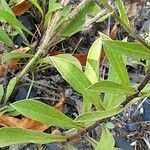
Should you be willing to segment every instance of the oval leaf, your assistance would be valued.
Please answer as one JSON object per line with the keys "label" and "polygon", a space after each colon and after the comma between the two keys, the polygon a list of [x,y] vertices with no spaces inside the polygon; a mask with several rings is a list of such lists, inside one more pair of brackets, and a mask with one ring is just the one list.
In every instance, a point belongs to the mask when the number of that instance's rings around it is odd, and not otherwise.
{"label": "oval leaf", "polygon": [[51,126],[57,126],[67,128],[77,128],[81,129],[82,127],[78,124],[74,122],[73,121],[73,120],[68,117],[61,112],[57,111],[56,109],[45,104],[41,102],[34,100],[29,99],[27,100],[23,100],[16,102],[10,105],[13,107],[19,112],[23,115],[27,117],[42,123]]}
{"label": "oval leaf", "polygon": [[7,87],[5,98],[4,104],[5,103],[6,103],[9,98],[11,95],[14,89],[14,88],[16,85],[17,78],[15,77],[11,79],[8,84]]}
{"label": "oval leaf", "polygon": [[126,85],[130,85],[130,83],[128,73],[126,67],[124,63],[123,58],[117,51],[113,51],[113,48],[107,46],[107,44],[105,44],[105,41],[112,41],[109,37],[101,33],[102,38],[105,52],[109,61],[109,62],[112,66],[117,75],[120,79],[120,82]]}
{"label": "oval leaf", "polygon": [[100,37],[99,39],[98,39],[94,42],[89,50],[87,58],[85,70],[85,74],[92,84],[93,84],[99,80],[99,70],[100,62],[99,64],[100,55],[102,47],[102,42]]}
{"label": "oval leaf", "polygon": [[0,128],[0,147],[11,146],[9,145],[23,144],[34,143],[39,144],[43,144],[55,142],[64,142],[66,141],[66,137],[58,135],[52,135],[40,132],[30,130],[26,129],[16,128]]}

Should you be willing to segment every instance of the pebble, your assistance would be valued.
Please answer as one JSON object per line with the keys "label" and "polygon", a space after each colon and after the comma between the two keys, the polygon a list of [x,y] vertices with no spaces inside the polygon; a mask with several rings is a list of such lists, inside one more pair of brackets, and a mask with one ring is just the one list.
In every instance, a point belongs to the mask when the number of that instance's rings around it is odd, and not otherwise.
{"label": "pebble", "polygon": [[133,132],[137,130],[138,130],[139,126],[139,124],[137,123],[129,123],[131,124],[126,124],[125,127],[128,132]]}
{"label": "pebble", "polygon": [[131,143],[129,143],[124,139],[121,137],[115,137],[115,147],[119,148],[123,150],[134,150],[134,148],[129,144]]}
{"label": "pebble", "polygon": [[146,100],[143,104],[143,108],[144,116],[144,121],[150,121],[150,100],[147,101]]}
{"label": "pebble", "polygon": [[145,32],[149,33],[150,25],[150,19],[149,19],[145,21],[142,28],[143,28]]}

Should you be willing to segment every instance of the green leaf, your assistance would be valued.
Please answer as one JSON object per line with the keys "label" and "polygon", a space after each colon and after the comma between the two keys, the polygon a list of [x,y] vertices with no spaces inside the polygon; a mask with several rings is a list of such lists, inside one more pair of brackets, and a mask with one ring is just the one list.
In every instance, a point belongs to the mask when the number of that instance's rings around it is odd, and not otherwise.
{"label": "green leaf", "polygon": [[15,52],[12,52],[8,53],[3,53],[5,54],[1,57],[3,58],[1,59],[3,63],[6,62],[7,62],[11,60],[15,59],[28,58],[34,56],[32,54],[20,53]]}
{"label": "green leaf", "polygon": [[113,150],[122,150],[124,149],[117,148],[115,146]]}
{"label": "green leaf", "polygon": [[99,108],[101,107],[100,100],[101,99],[94,99],[93,101],[93,97],[91,100],[91,95],[89,98],[89,92],[88,94],[87,87],[88,87],[92,84],[91,83],[82,71],[78,61],[76,58],[70,55],[62,54],[61,55],[53,56],[44,58],[39,61],[41,63],[47,63],[53,65],[59,72],[66,81],[77,91],[82,94],[86,96],[88,101],[95,105]]}
{"label": "green leaf", "polygon": [[114,150],[115,141],[112,135],[109,130],[109,129],[103,127],[102,129],[102,133],[100,139],[100,140],[96,148],[96,150]]}
{"label": "green leaf", "polygon": [[92,122],[100,120],[106,118],[113,116],[123,111],[123,109],[122,109],[120,107],[107,111],[100,111],[85,113],[80,115],[73,121],[78,122]]}
{"label": "green leaf", "polygon": [[94,42],[89,50],[86,63],[85,72],[86,77],[89,79],[92,84],[96,83],[99,79],[99,69],[100,63],[98,62],[100,62],[99,58],[100,60],[100,55],[102,47],[102,43],[100,38],[98,39]]}
{"label": "green leaf", "polygon": [[40,12],[43,17],[43,11],[41,7],[37,1],[38,0],[29,0]]}
{"label": "green leaf", "polygon": [[109,122],[107,122],[106,125],[107,128],[110,129],[114,129],[115,127],[113,123]]}
{"label": "green leaf", "polygon": [[3,9],[13,14],[13,13],[6,1],[7,0],[0,0],[0,9]]}
{"label": "green leaf", "polygon": [[[102,45],[101,39],[100,38],[98,39],[94,42],[89,50],[86,63],[85,72],[86,77],[89,79],[92,84],[93,84],[99,80],[99,71],[100,73],[99,68],[100,64],[99,61],[100,63],[99,59],[101,51]],[[89,112],[91,108],[92,104],[93,103],[91,103],[85,99],[85,98],[84,96],[83,103],[83,112]],[[99,96],[97,93],[97,97],[99,98]]]}
{"label": "green leaf", "polygon": [[[121,93],[117,93],[119,94],[112,92],[114,93],[108,93],[110,92],[106,93],[105,92],[104,102],[103,100],[103,105],[107,110],[112,109],[117,107],[123,102],[126,97],[126,95]],[[115,81],[113,82],[121,83],[119,76],[115,70],[113,69],[112,65],[109,66],[108,79],[110,81]]]}
{"label": "green leaf", "polygon": [[128,18],[127,13],[122,0],[117,0],[117,3],[119,11],[120,17],[125,24],[129,27],[130,27],[130,23]]}
{"label": "green leaf", "polygon": [[101,23],[99,22],[103,22],[115,12],[110,12],[112,13],[108,13],[97,20],[96,22]]}
{"label": "green leaf", "polygon": [[58,3],[56,3],[56,0],[49,0],[49,8],[47,14],[45,16],[45,23],[44,21],[45,26],[47,26],[49,21],[51,20],[52,14],[54,12],[59,9],[62,9],[62,6]]}
{"label": "green leaf", "polygon": [[5,31],[1,28],[0,29],[0,41],[5,42],[3,43],[10,47],[14,47],[13,48],[15,47],[12,40],[11,40]]}
{"label": "green leaf", "polygon": [[17,77],[13,77],[9,82],[7,86],[5,98],[5,100],[4,102],[5,104],[11,95],[16,85]]}
{"label": "green leaf", "polygon": [[0,9],[0,16],[4,17],[2,18],[4,19],[11,25],[14,27],[17,27],[23,30],[32,35],[33,35],[20,21],[16,19],[16,17],[9,12],[5,10]]}
{"label": "green leaf", "polygon": [[[90,15],[94,15],[101,10],[99,8],[97,5],[94,1],[92,1],[88,3],[75,17],[76,18],[73,18],[69,20],[70,22],[68,26],[64,29],[63,29],[61,33],[62,33],[63,36],[65,36],[69,37],[74,34],[80,31],[84,28],[84,25],[86,21],[86,16],[90,14]],[[60,27],[61,29],[61,26]]]}
{"label": "green leaf", "polygon": [[136,89],[132,87],[116,83],[117,82],[107,81],[100,81],[88,87],[87,89],[94,92],[103,92],[118,93],[123,93],[128,95],[130,94],[134,94],[136,91]]}
{"label": "green leaf", "polygon": [[[120,81],[121,83],[126,85],[130,85],[129,77],[128,74],[125,64],[124,64],[122,56],[116,51],[114,51],[113,47],[108,46],[106,42],[107,41],[108,41],[112,42],[113,41],[106,36],[107,35],[101,34],[103,42],[104,48],[106,54],[110,64],[112,65],[114,70],[117,74],[117,75],[120,79]],[[120,47],[119,49],[121,49]]]}
{"label": "green leaf", "polygon": [[1,103],[4,93],[4,89],[3,85],[0,85],[0,101]]}
{"label": "green leaf", "polygon": [[94,149],[97,147],[98,143],[96,140],[87,135],[84,137],[86,140],[87,141],[92,145]]}
{"label": "green leaf", "polygon": [[18,144],[26,144],[31,143],[40,144],[44,144],[56,142],[64,142],[66,141],[66,137],[58,135],[52,135],[41,132],[25,129],[19,128],[18,128],[0,128],[0,147],[4,147]]}
{"label": "green leaf", "polygon": [[[111,81],[129,86],[130,86],[130,83],[127,70],[125,65],[124,63],[123,56],[120,55],[122,54],[117,53],[110,48],[106,48],[104,47],[106,53],[110,63],[108,76],[108,80]],[[103,105],[107,110],[118,107],[124,99],[125,99],[126,95],[122,93],[116,94],[118,93],[105,93],[104,102],[103,100]],[[106,45],[105,43],[105,39],[107,41],[113,41],[110,38],[103,34],[101,34],[104,41],[104,45]]]}
{"label": "green leaf", "polygon": [[71,12],[72,6],[73,5],[67,5],[69,6],[65,6],[62,11],[60,18],[57,24],[57,27],[59,27],[63,21],[67,20],[67,18]]}
{"label": "green leaf", "polygon": [[113,41],[105,40],[102,42],[104,43],[104,47],[108,49],[110,49],[112,50],[112,52],[116,53],[117,51],[117,55],[119,52],[122,56],[123,55],[133,58],[137,58],[149,60],[150,58],[150,53],[149,49],[145,47],[141,44],[137,43],[129,42]]}
{"label": "green leaf", "polygon": [[35,100],[27,99],[26,100],[22,100],[14,103],[10,105],[23,115],[27,117],[42,123],[51,126],[57,126],[67,128],[77,128],[81,129],[82,127],[81,125],[74,122],[73,121],[73,120],[68,117],[61,112],[57,111],[56,109],[41,102]]}
{"label": "green leaf", "polygon": [[64,146],[64,149],[67,150],[79,150],[77,149],[70,144],[68,143],[67,142]]}
{"label": "green leaf", "polygon": [[[5,10],[6,11],[14,16],[15,17],[12,17],[16,19],[14,14],[7,3],[6,2],[5,0],[0,0],[0,8],[1,10]],[[26,43],[27,42],[28,42],[25,36],[20,27],[19,27],[14,24],[14,25],[9,22],[12,22],[10,21],[7,23],[10,23],[16,31],[19,33]],[[9,21],[9,17],[8,16],[6,20],[6,17],[3,17],[3,15],[1,16],[0,14],[0,21],[3,22],[7,22],[7,21],[8,19]]]}

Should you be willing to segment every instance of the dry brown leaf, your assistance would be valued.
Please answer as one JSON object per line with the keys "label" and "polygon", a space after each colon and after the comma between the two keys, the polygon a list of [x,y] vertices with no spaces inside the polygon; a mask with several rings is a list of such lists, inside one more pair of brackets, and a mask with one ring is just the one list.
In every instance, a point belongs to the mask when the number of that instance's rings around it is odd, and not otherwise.
{"label": "dry brown leaf", "polygon": [[59,98],[59,102],[56,103],[55,107],[58,111],[62,111],[62,110],[64,106],[64,100],[65,100],[64,96],[62,96]]}
{"label": "dry brown leaf", "polygon": [[[87,55],[85,54],[72,54],[72,56],[76,57],[81,64],[84,65],[86,64]],[[56,50],[52,51],[48,54],[51,56],[54,56],[60,54],[65,54],[65,53],[58,51],[54,51]]]}
{"label": "dry brown leaf", "polygon": [[20,120],[16,118],[8,116],[9,115],[2,115],[0,118],[0,125],[7,127],[16,127],[16,126]]}
{"label": "dry brown leaf", "polygon": [[25,0],[23,1],[22,1],[18,3],[14,6],[12,8],[13,13],[17,16],[19,16],[23,14],[29,10],[32,6],[32,4]]}
{"label": "dry brown leaf", "polygon": [[27,118],[22,118],[18,123],[16,127],[21,128],[32,129],[33,130],[40,131],[44,131],[50,127],[46,125],[45,125],[31,119]]}

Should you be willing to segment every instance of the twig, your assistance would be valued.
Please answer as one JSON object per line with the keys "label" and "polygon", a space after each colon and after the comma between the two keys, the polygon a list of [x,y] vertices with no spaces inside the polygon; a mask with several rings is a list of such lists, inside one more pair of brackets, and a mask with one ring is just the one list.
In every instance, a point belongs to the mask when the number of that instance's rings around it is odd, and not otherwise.
{"label": "twig", "polygon": [[[45,34],[44,35],[41,41],[36,53],[24,68],[20,73],[17,78],[17,81],[18,83],[29,70],[31,67],[42,54],[45,54],[46,50],[51,46],[53,39],[57,34],[57,30],[56,32],[57,27],[57,23],[60,17],[61,11],[60,9],[56,11],[53,16],[51,22],[48,23],[48,27]],[[70,19],[75,17],[79,12],[80,10],[84,8],[86,4],[90,2],[92,0],[84,0],[76,7],[78,8],[74,9],[68,18]],[[68,0],[62,0],[60,4],[65,6],[70,1]],[[66,22],[65,25],[67,25]]]}

